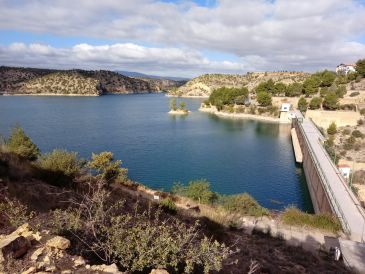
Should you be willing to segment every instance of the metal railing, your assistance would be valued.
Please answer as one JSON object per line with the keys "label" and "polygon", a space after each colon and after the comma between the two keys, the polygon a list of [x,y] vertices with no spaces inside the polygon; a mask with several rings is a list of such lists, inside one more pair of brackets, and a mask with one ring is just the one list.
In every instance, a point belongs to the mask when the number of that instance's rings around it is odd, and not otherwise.
{"label": "metal railing", "polygon": [[329,180],[325,174],[315,154],[306,134],[305,133],[301,123],[297,121],[296,121],[307,146],[309,154],[314,163],[316,167],[317,172],[326,190],[325,192],[333,210],[334,210],[336,215],[339,219],[341,223],[343,229],[345,233],[350,234],[351,234],[351,230],[349,226],[345,216],[337,200],[334,195],[333,191],[329,183]]}

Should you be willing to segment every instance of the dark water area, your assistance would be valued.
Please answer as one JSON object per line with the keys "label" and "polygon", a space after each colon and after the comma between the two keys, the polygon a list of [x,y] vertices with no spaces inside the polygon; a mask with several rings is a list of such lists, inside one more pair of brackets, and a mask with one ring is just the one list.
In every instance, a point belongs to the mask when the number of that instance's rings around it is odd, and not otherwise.
{"label": "dark water area", "polygon": [[128,167],[130,178],[155,189],[169,190],[175,181],[187,183],[191,180],[205,178],[210,181],[213,190],[220,193],[229,194],[248,192],[264,206],[273,209],[282,209],[289,205],[294,205],[303,210],[313,213],[313,209],[302,168],[296,165],[290,137],[290,126],[249,120],[234,120],[198,112],[201,99],[183,99],[192,113],[184,117],[168,115],[169,99],[161,94],[149,94],[145,95],[115,95],[96,97],[86,97],[0,96],[0,134],[8,136],[11,128],[18,123],[40,148],[44,153],[56,148],[63,148],[79,152],[82,157],[89,159],[92,152],[112,151],[116,159],[122,159],[124,167]]}

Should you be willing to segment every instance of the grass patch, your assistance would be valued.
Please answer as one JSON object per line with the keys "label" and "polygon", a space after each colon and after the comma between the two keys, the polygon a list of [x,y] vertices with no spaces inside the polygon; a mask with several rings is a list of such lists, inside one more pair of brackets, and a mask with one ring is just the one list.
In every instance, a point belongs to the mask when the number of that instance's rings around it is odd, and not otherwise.
{"label": "grass patch", "polygon": [[294,207],[288,207],[281,216],[282,220],[285,224],[297,226],[306,226],[319,229],[330,231],[334,233],[341,231],[341,225],[338,219],[332,215],[326,214],[311,214],[305,213]]}

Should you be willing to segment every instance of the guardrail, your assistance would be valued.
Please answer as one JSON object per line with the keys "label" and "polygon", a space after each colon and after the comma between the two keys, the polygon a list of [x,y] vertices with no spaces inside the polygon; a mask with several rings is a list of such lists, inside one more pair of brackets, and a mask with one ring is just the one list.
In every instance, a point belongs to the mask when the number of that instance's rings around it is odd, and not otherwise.
{"label": "guardrail", "polygon": [[315,165],[321,180],[326,190],[326,195],[330,203],[332,208],[335,212],[336,215],[339,219],[341,223],[343,229],[346,234],[351,234],[351,231],[345,216],[336,198],[335,197],[331,187],[328,182],[329,180],[325,174],[311,146],[307,136],[304,132],[304,130],[301,123],[297,120],[296,123],[297,123],[302,135],[303,136],[308,148],[309,154]]}

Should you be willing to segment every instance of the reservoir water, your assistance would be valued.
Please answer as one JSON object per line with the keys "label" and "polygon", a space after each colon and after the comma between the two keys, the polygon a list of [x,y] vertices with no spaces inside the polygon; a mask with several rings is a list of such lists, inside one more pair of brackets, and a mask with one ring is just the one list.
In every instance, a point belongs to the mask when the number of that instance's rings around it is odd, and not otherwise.
{"label": "reservoir water", "polygon": [[128,167],[130,178],[155,189],[169,190],[175,181],[187,183],[191,180],[205,178],[211,182],[212,189],[220,193],[229,194],[248,192],[258,200],[263,206],[274,209],[282,209],[289,205],[294,205],[303,210],[313,212],[312,206],[302,167],[296,166],[290,136],[290,126],[247,120],[232,120],[198,112],[198,108],[202,100],[198,99],[183,99],[192,113],[185,117],[175,117],[167,114],[170,99],[161,94],[149,94],[145,95],[115,95],[96,97],[86,97],[0,96],[0,134],[7,136],[14,125],[20,124],[44,153],[56,148],[63,148],[79,152],[81,156],[89,159],[92,152],[112,151],[116,159],[122,159],[124,167]]}

